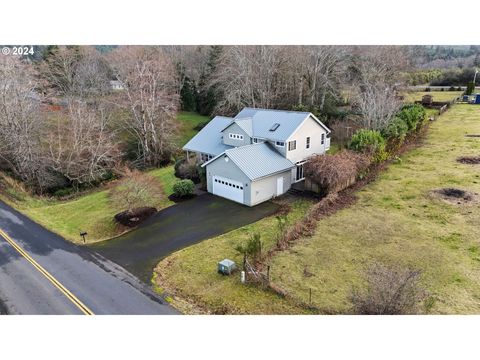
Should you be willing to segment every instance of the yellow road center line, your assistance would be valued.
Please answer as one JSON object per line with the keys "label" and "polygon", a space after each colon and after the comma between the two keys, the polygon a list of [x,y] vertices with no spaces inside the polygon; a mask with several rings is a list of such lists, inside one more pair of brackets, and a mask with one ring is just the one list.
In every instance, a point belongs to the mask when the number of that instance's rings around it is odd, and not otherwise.
{"label": "yellow road center line", "polygon": [[46,270],[39,264],[27,253],[7,234],[0,228],[0,236],[5,240],[21,255],[28,261],[57,288],[76,306],[86,315],[94,315],[94,313],[74,295]]}

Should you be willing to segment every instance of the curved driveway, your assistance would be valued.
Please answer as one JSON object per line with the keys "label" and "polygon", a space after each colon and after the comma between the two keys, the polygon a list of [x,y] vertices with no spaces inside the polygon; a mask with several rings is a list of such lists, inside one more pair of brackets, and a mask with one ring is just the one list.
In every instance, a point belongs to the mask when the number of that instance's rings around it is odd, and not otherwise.
{"label": "curved driveway", "polygon": [[249,207],[209,194],[205,194],[195,198],[175,205],[160,211],[148,219],[137,229],[115,239],[91,245],[91,248],[113,261],[124,267],[144,281],[149,283],[152,275],[153,267],[163,258],[180,249],[257,221],[266,216],[272,215],[279,207],[271,202],[265,202],[254,207]]}

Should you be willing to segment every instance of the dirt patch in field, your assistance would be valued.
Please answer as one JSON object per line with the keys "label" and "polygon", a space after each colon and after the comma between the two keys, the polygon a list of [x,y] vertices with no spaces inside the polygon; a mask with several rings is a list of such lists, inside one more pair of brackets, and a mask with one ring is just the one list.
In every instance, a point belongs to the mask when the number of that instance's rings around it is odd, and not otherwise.
{"label": "dirt patch in field", "polygon": [[432,190],[432,195],[450,203],[457,204],[464,204],[475,203],[479,201],[480,196],[476,193],[464,190],[455,188],[441,188],[443,189]]}
{"label": "dirt patch in field", "polygon": [[470,164],[474,165],[476,164],[480,164],[480,156],[463,156],[458,158],[457,157],[457,162],[465,164]]}

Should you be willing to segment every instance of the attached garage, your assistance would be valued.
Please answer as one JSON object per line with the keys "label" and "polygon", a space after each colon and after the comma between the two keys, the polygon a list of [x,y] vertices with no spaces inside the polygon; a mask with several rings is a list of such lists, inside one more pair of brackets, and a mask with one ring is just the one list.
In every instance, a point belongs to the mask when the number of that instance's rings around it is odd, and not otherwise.
{"label": "attached garage", "polygon": [[244,188],[242,183],[232,179],[226,178],[219,176],[212,176],[212,194],[220,196],[229,199],[233,201],[238,202],[244,204]]}
{"label": "attached garage", "polygon": [[201,166],[206,167],[207,187],[208,191],[214,194],[249,206],[253,206],[262,202],[283,194],[290,188],[292,179],[292,169],[296,167],[292,162],[278,154],[271,146],[265,143],[259,143],[230,149],[219,155]]}

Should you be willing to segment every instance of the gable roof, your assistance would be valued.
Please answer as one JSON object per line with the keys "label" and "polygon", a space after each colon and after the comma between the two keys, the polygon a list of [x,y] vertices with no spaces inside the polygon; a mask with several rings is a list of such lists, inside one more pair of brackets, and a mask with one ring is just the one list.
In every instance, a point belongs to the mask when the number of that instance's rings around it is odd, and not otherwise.
{"label": "gable roof", "polygon": [[[311,116],[321,126],[329,133],[330,131],[325,125],[312,114],[308,112],[303,112],[267,109],[245,108],[235,116],[235,122],[242,121],[240,120],[249,118],[252,128],[252,132],[254,137],[264,138],[273,140],[282,141],[287,140],[306,119]],[[274,132],[269,130],[275,128]]]}
{"label": "gable roof", "polygon": [[226,150],[232,148],[232,146],[223,144],[222,135],[222,130],[233,122],[233,119],[227,117],[217,116],[212,120],[186,144],[181,148],[184,150],[209,154],[215,156],[222,153]]}
{"label": "gable roof", "polygon": [[224,153],[220,154],[213,159],[203,164],[202,166],[206,166],[216,160],[226,155],[250,180],[256,180],[273,174],[291,169],[296,166],[291,161],[285,158],[272,148],[268,143],[263,142],[261,143],[247,145],[226,150]]}
{"label": "gable roof", "polygon": [[241,118],[237,119],[231,119],[234,120],[221,131],[223,131],[230,127],[231,125],[236,124],[249,136],[252,137],[253,135],[253,128],[252,119],[250,118]]}

